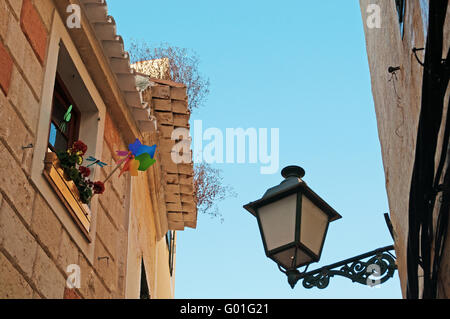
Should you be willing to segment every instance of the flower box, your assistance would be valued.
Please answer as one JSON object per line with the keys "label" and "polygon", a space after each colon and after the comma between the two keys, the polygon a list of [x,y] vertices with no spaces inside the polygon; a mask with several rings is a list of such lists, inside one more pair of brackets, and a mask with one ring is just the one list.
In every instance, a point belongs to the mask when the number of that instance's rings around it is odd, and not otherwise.
{"label": "flower box", "polygon": [[90,242],[91,240],[89,235],[91,220],[91,213],[89,207],[85,204],[81,202],[78,190],[74,182],[68,178],[60,166],[58,158],[56,154],[52,152],[47,152],[44,160],[45,166],[43,174],[48,181],[71,215],[71,216],[78,225],[83,233]]}

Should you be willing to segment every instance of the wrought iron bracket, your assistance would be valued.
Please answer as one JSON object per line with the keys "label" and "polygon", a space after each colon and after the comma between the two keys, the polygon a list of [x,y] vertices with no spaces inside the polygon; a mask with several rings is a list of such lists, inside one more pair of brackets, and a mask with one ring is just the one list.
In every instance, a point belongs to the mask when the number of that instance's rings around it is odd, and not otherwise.
{"label": "wrought iron bracket", "polygon": [[[392,278],[397,268],[395,261],[395,256],[389,252],[394,249],[394,245],[391,245],[374,250],[315,270],[301,273],[296,269],[290,269],[285,272],[288,278],[288,282],[293,289],[299,280],[303,280],[303,287],[309,289],[316,287],[320,289],[325,289],[328,285],[331,277],[337,275],[345,277],[360,284],[372,287],[383,283]],[[369,258],[366,262],[362,260]]]}
{"label": "wrought iron bracket", "polygon": [[412,50],[417,61],[422,67],[424,67],[424,63],[421,61],[420,60],[417,54],[418,51],[422,51],[425,49],[423,48],[415,48],[415,46]]}

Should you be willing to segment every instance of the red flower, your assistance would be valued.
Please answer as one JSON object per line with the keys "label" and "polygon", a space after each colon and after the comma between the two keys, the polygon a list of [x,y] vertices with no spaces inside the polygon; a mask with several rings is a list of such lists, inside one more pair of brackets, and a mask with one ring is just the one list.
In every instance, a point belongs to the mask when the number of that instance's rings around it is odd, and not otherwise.
{"label": "red flower", "polygon": [[93,189],[95,194],[103,194],[104,190],[105,192],[105,187],[103,182],[99,181],[93,183]]}
{"label": "red flower", "polygon": [[80,165],[79,170],[83,177],[87,178],[91,173],[91,171],[88,167],[82,166],[81,167]]}
{"label": "red flower", "polygon": [[75,154],[79,152],[78,156],[79,155],[83,156],[86,152],[87,150],[87,146],[81,141],[79,140],[75,142],[74,143],[71,149],[74,154],[75,152]]}

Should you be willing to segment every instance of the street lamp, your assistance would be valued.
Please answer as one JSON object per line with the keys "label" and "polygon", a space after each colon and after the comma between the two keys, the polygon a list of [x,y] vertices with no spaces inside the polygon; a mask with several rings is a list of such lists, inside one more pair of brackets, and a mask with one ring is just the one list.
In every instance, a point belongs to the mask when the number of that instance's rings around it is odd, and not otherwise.
{"label": "street lamp", "polygon": [[257,218],[263,242],[266,255],[285,269],[297,268],[319,260],[329,223],[342,217],[305,184],[302,178],[306,172],[300,167],[296,166],[289,166],[283,169],[281,173],[285,180],[278,185],[267,190],[261,199],[243,206]]}
{"label": "street lamp", "polygon": [[[244,205],[244,208],[257,218],[266,256],[270,258],[277,263],[281,271],[285,273],[292,288],[294,287],[298,280],[304,279],[303,285],[307,288],[313,287],[324,288],[328,285],[329,278],[335,275],[341,275],[363,284],[373,283],[369,276],[374,275],[378,276],[385,275],[392,276],[396,266],[392,255],[386,254],[393,246],[384,247],[370,253],[357,256],[340,263],[336,263],[313,272],[306,273],[306,269],[302,274],[296,269],[319,261],[327,232],[329,223],[342,217],[308,186],[302,179],[306,173],[300,166],[288,166],[283,169],[281,174],[285,179],[278,185],[267,190],[262,198]],[[375,257],[370,260],[371,264],[366,264],[360,260],[368,257]],[[343,267],[337,271],[331,268]],[[374,281],[378,283],[382,281]]]}

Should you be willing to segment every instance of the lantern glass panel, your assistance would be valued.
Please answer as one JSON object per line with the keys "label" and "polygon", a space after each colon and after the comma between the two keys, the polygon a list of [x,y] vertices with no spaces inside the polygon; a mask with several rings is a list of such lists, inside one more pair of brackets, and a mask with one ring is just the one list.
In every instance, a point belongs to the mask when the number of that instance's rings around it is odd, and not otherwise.
{"label": "lantern glass panel", "polygon": [[297,194],[293,194],[259,208],[258,209],[258,213],[262,230],[263,240],[265,240],[267,250],[270,251],[295,241],[295,233],[297,206]]}
{"label": "lantern glass panel", "polygon": [[326,214],[310,200],[304,195],[302,198],[301,220],[300,241],[301,243],[319,257],[322,245],[329,220],[328,214]]}

